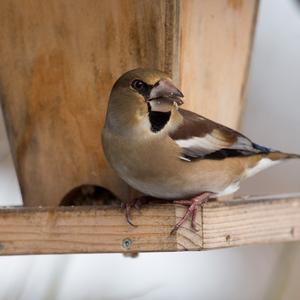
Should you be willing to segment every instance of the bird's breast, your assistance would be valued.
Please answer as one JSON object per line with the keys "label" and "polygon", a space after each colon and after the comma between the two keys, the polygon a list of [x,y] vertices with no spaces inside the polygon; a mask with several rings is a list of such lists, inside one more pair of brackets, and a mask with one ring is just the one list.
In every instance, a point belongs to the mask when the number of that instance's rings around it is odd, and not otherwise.
{"label": "bird's breast", "polygon": [[202,192],[210,191],[208,192],[227,194],[231,193],[237,190],[239,186],[237,183],[239,175],[242,171],[242,167],[237,160],[201,160],[194,162],[187,162],[180,159],[180,147],[170,139],[165,137],[138,141],[134,138],[128,138],[120,137],[109,132],[105,132],[104,137],[103,144],[106,156],[120,177],[131,186],[145,194],[150,195],[154,197],[168,199],[180,199],[194,196]]}

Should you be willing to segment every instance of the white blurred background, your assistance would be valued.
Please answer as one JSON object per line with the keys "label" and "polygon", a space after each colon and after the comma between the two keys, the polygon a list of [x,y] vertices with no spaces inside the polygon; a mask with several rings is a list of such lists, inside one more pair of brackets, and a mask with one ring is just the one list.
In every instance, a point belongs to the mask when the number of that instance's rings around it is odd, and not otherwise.
{"label": "white blurred background", "polygon": [[[141,254],[135,259],[116,254],[73,255],[0,257],[0,300],[70,299],[74,300],[103,299],[111,300],[124,299],[154,300],[159,299],[206,299],[251,300],[270,299],[299,300],[300,296],[299,278],[300,274],[300,243],[253,246],[204,252],[164,253],[151,253]],[[300,7],[295,0],[261,0],[249,81],[248,85],[247,104],[244,117],[243,132],[258,143],[291,152],[300,152]],[[290,162],[264,172],[245,182],[238,194],[260,194],[294,192],[300,192],[300,162]],[[22,203],[2,120],[0,122],[0,205],[17,205]]]}

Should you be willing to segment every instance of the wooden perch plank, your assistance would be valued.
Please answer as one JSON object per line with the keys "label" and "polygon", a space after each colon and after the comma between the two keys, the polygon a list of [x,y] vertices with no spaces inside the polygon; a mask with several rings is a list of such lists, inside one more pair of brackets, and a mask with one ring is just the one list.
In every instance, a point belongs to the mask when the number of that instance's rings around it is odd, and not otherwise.
{"label": "wooden perch plank", "polygon": [[[103,207],[92,207],[36,209],[8,209],[0,210],[0,242],[2,246],[1,254],[28,254],[51,253],[79,253],[102,252],[122,252],[127,250],[140,251],[155,251],[176,250],[176,237],[170,237],[169,233],[175,221],[175,207],[172,205],[160,205],[142,209],[142,215],[133,213],[134,222],[140,225],[136,228],[127,224],[124,215],[120,209]],[[127,238],[132,247],[123,247],[123,243]]]}
{"label": "wooden perch plank", "polygon": [[189,222],[174,235],[170,236],[169,234],[176,221],[184,214],[185,208],[178,205],[168,204],[153,204],[146,206],[139,212],[133,211],[133,220],[139,227],[133,227],[128,225],[125,220],[123,212],[118,208],[103,207],[37,208],[0,209],[0,255],[27,254],[65,253],[120,252],[161,251],[196,250],[236,246],[251,244],[300,240],[300,195],[293,196],[275,197],[240,200],[233,200],[224,202],[214,201],[207,203],[198,215],[199,232],[195,232],[191,230]]}
{"label": "wooden perch plank", "polygon": [[210,203],[204,208],[203,215],[203,248],[208,249],[223,247],[227,247],[258,243],[263,243],[289,241],[300,239],[300,197],[291,197],[293,198],[271,199],[262,199],[242,201],[232,201],[220,203]]}

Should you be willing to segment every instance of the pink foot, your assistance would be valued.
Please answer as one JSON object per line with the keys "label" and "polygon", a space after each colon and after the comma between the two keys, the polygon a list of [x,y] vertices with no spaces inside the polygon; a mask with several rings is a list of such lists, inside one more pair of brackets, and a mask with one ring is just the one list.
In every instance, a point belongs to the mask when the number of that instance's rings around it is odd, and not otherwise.
{"label": "pink foot", "polygon": [[192,227],[195,231],[199,231],[196,228],[196,217],[198,209],[198,207],[203,205],[203,204],[207,202],[212,193],[206,192],[205,192],[201,194],[188,200],[178,200],[173,202],[176,204],[186,205],[189,206],[184,215],[176,225],[175,225],[170,234],[174,234],[182,225],[188,218],[190,215],[192,219],[191,222]]}

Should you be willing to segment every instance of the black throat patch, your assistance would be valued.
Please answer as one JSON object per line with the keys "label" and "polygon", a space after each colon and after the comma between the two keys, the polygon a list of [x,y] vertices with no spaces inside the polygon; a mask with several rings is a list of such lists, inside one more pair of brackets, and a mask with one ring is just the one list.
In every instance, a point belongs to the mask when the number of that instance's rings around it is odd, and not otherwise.
{"label": "black throat patch", "polygon": [[171,111],[167,112],[152,111],[148,104],[149,112],[149,118],[151,126],[151,131],[156,132],[154,133],[158,132],[165,127],[165,126],[169,120],[171,115]]}

